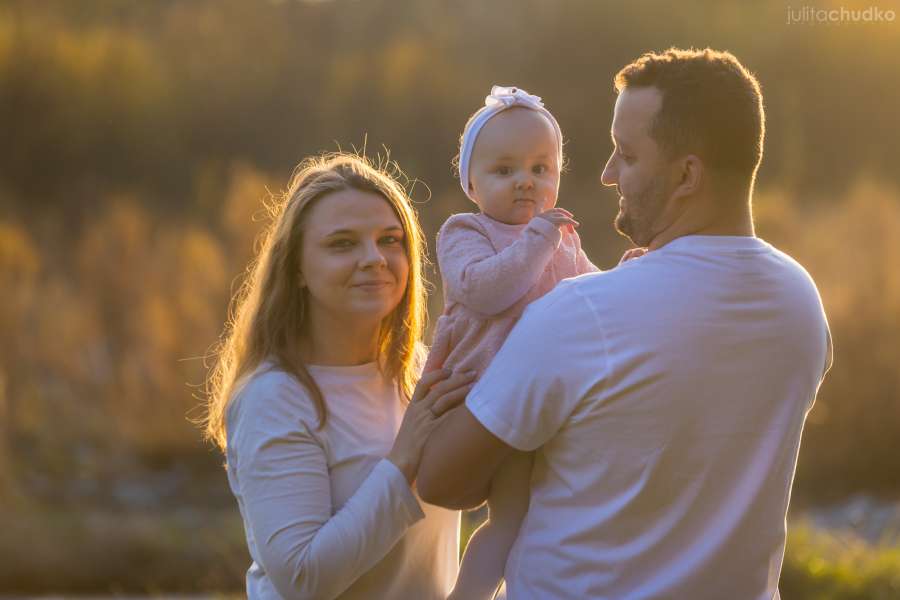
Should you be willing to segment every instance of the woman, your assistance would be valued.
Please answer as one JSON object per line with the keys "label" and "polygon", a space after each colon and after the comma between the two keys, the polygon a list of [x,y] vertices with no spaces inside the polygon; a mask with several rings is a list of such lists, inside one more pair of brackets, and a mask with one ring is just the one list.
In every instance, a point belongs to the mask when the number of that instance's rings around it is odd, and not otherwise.
{"label": "woman", "polygon": [[253,563],[247,574],[248,598],[445,598],[457,576],[459,513],[421,504],[412,490],[424,441],[443,413],[463,400],[473,377],[434,371],[417,380],[426,296],[421,273],[424,243],[417,218],[403,189],[389,174],[352,155],[338,154],[305,161],[296,172],[284,200],[274,207],[272,224],[246,282],[235,299],[235,308],[211,382],[206,434],[226,452],[228,481],[240,508]]}

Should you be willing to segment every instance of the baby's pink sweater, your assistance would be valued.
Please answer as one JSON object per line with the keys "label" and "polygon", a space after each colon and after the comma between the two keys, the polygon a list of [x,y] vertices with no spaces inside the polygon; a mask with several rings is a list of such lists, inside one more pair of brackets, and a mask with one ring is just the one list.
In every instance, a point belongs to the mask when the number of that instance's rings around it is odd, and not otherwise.
{"label": "baby's pink sweater", "polygon": [[476,370],[480,376],[499,349],[528,304],[544,295],[563,279],[600,270],[584,254],[577,233],[563,233],[546,219],[535,217],[524,225],[503,224],[483,214],[462,213],[451,216],[440,229],[437,241],[437,257],[443,284],[444,310],[436,325],[434,341],[425,367],[426,371],[442,367],[457,370]]}

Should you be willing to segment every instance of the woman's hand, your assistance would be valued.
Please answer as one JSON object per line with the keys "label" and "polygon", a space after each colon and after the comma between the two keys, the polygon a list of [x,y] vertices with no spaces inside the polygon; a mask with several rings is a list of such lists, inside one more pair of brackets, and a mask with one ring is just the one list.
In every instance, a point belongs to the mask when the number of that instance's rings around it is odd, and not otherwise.
{"label": "woman's hand", "polygon": [[419,381],[407,409],[391,450],[387,458],[397,466],[411,485],[414,481],[417,474],[424,444],[431,432],[440,424],[445,413],[462,402],[474,384],[476,372],[452,373],[444,368],[425,373]]}

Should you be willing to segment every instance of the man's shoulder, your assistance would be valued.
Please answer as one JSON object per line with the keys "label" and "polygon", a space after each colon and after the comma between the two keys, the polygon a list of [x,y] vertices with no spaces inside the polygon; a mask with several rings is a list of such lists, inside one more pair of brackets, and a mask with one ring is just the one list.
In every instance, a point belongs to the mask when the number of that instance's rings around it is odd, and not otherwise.
{"label": "man's shoulder", "polygon": [[785,276],[795,277],[798,282],[815,287],[815,285],[812,277],[805,267],[792,256],[786,252],[781,250],[773,245],[769,244],[774,258],[780,262],[784,269]]}
{"label": "man's shoulder", "polygon": [[564,280],[554,289],[553,293],[575,296],[589,303],[610,301],[615,302],[626,300],[630,294],[640,291],[646,292],[648,288],[659,276],[664,270],[664,261],[658,260],[645,260],[644,256],[621,264],[607,271],[587,273]]}
{"label": "man's shoulder", "polygon": [[529,319],[540,319],[550,325],[560,325],[576,321],[582,321],[593,312],[591,308],[592,298],[597,295],[597,289],[606,287],[600,278],[611,272],[592,272],[560,281],[551,291],[533,302],[527,307],[523,316],[529,315]]}

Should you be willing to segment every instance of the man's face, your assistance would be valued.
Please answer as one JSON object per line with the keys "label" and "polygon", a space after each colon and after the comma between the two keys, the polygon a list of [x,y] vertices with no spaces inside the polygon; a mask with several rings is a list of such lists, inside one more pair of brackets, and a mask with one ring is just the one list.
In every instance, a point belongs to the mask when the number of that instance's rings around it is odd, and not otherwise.
{"label": "man's face", "polygon": [[651,138],[649,133],[652,122],[662,105],[662,95],[656,87],[623,89],[617,99],[611,131],[614,147],[602,174],[601,180],[604,185],[616,186],[619,197],[619,211],[615,220],[615,228],[638,246],[648,246],[653,238],[667,225],[661,222],[672,188],[669,179],[669,163],[656,141]]}

